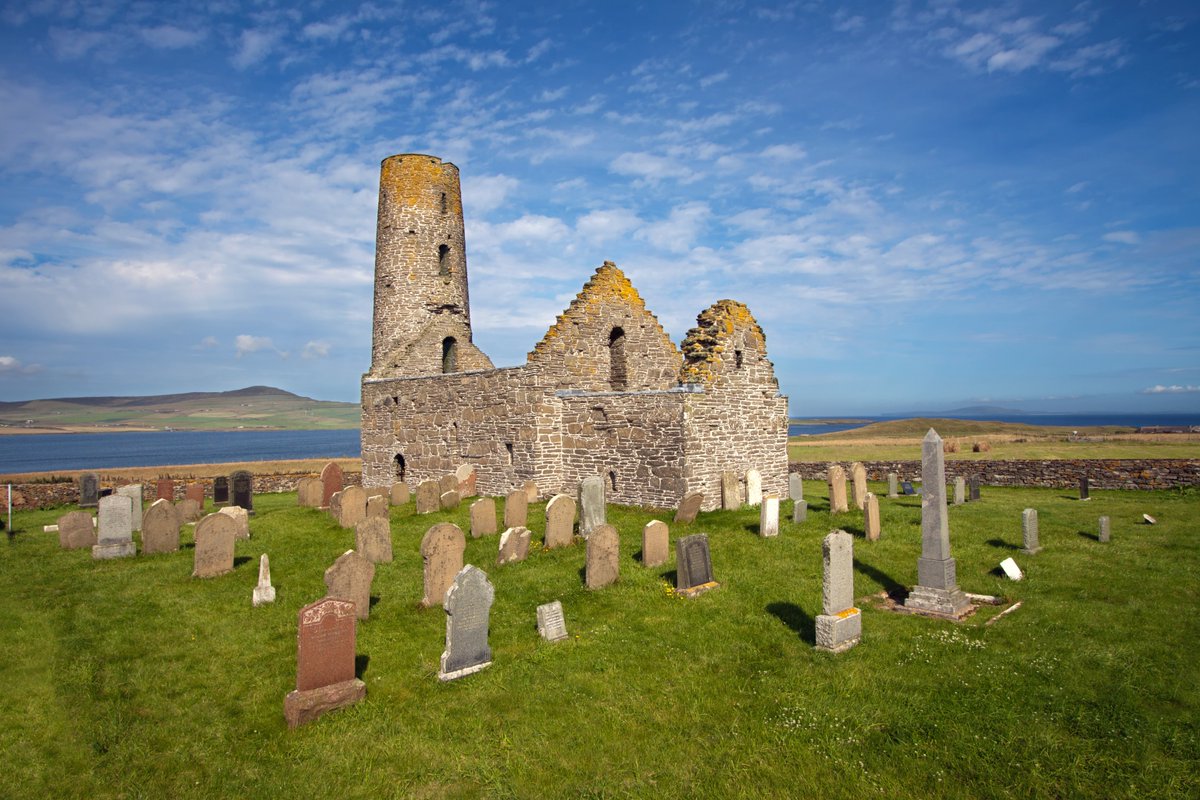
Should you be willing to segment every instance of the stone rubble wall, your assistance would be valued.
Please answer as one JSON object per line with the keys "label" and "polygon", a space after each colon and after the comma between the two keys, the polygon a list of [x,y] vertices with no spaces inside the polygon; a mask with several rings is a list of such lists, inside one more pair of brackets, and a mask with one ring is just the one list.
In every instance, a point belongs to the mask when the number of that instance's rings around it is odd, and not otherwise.
{"label": "stone rubble wall", "polygon": [[[983,485],[1058,488],[1077,488],[1080,477],[1086,476],[1092,489],[1133,489],[1138,490],[1169,489],[1187,486],[1200,486],[1200,459],[1006,460],[969,460],[945,459],[946,479],[978,477]],[[883,462],[879,461],[862,462],[871,481],[886,481],[888,472],[895,472],[901,481],[919,482],[921,478],[920,460]],[[834,463],[841,463],[848,470],[848,462],[792,462],[789,469],[805,479],[826,481],[828,468]]]}

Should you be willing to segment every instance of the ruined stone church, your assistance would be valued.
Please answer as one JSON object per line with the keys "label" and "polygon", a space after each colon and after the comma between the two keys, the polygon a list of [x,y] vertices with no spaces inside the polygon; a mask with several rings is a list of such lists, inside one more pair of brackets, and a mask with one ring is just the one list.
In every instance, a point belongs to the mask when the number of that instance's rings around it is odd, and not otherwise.
{"label": "ruined stone church", "polygon": [[500,496],[532,479],[544,497],[558,492],[574,495],[583,477],[603,476],[609,502],[670,508],[687,492],[703,491],[705,510],[720,506],[721,471],[759,470],[765,491],[783,494],[787,487],[787,400],[779,391],[761,328],[743,303],[722,299],[701,312],[679,349],[619,268],[610,262],[602,264],[519,367],[496,368],[472,340],[463,214],[458,168],[433,156],[404,153],[382,161],[379,196],[371,367],[362,380],[361,444],[364,487],[438,478],[465,463],[476,466],[479,493]]}

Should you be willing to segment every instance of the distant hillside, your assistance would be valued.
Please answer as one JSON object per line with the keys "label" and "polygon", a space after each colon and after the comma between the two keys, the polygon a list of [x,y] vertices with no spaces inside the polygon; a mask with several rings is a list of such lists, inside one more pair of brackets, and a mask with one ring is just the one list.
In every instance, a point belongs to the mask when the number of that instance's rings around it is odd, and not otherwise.
{"label": "distant hillside", "polygon": [[255,386],[224,392],[196,392],[153,396],[60,398],[0,403],[0,433],[130,430],[335,429],[358,428],[360,419],[359,404],[316,400],[271,387]]}

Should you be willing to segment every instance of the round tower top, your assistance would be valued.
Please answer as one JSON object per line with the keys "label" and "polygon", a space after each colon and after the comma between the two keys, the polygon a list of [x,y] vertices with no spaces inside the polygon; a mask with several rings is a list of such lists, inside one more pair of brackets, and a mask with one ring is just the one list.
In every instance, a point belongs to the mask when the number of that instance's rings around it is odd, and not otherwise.
{"label": "round tower top", "polygon": [[390,156],[381,162],[381,202],[385,197],[402,207],[423,207],[434,208],[443,213],[461,214],[461,193],[458,167],[431,155],[410,153]]}

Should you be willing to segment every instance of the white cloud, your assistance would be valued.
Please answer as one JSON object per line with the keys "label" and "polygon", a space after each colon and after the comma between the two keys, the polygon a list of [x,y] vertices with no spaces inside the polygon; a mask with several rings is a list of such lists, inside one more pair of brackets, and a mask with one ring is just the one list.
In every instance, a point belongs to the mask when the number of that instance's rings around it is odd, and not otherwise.
{"label": "white cloud", "polygon": [[231,60],[234,66],[240,69],[245,69],[261,62],[268,56],[278,43],[282,35],[281,31],[270,29],[248,29],[242,31],[239,40],[237,50]]}
{"label": "white cloud", "polygon": [[195,46],[206,38],[207,33],[203,28],[185,29],[173,25],[165,24],[158,26],[140,29],[138,33],[144,42],[153,47],[160,49],[180,49]]}
{"label": "white cloud", "polygon": [[1184,385],[1172,385],[1168,386],[1160,385],[1155,386],[1143,389],[1141,393],[1149,395],[1158,394],[1200,393],[1200,386]]}
{"label": "white cloud", "polygon": [[1137,232],[1129,230],[1120,230],[1107,233],[1102,236],[1104,241],[1113,242],[1131,245],[1137,245],[1140,241],[1140,237]]}
{"label": "white cloud", "polygon": [[37,364],[24,365],[19,360],[14,357],[5,355],[0,357],[0,376],[5,375],[31,375],[42,371],[42,367]]}
{"label": "white cloud", "polygon": [[508,196],[519,188],[520,180],[507,175],[484,175],[464,178],[462,191],[463,201],[468,213],[483,213],[497,209],[504,205]]}
{"label": "white cloud", "polygon": [[213,349],[219,346],[219,341],[214,336],[205,336],[200,342],[193,346],[193,349],[200,350],[204,350]]}
{"label": "white cloud", "polygon": [[674,253],[683,253],[690,249],[712,215],[711,209],[705,202],[694,201],[673,208],[666,220],[646,225],[636,234],[636,238],[646,242],[650,245]]}
{"label": "white cloud", "polygon": [[641,226],[642,221],[634,211],[623,208],[612,208],[592,211],[579,218],[576,223],[576,231],[590,242],[600,242],[623,238],[627,234]]}
{"label": "white cloud", "polygon": [[331,347],[327,342],[312,340],[305,344],[301,354],[302,358],[308,360],[328,357]]}
{"label": "white cloud", "polygon": [[649,183],[657,183],[665,179],[674,179],[686,184],[696,180],[701,176],[678,161],[644,152],[625,152],[616,157],[609,165],[610,171],[621,175],[632,176]]}
{"label": "white cloud", "polygon": [[765,158],[776,161],[794,161],[803,159],[807,157],[807,153],[804,148],[793,144],[779,144],[769,146],[763,149],[761,155]]}
{"label": "white cloud", "polygon": [[277,349],[270,337],[260,337],[243,334],[236,336],[235,343],[236,356],[240,358],[247,354],[263,351],[269,351],[274,352],[281,357],[286,358],[288,354]]}

